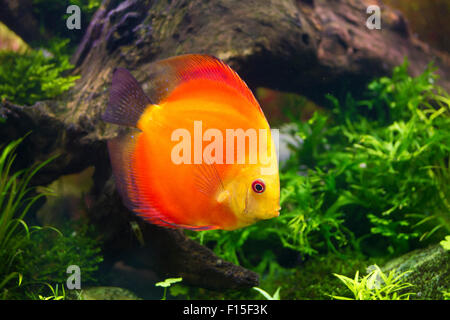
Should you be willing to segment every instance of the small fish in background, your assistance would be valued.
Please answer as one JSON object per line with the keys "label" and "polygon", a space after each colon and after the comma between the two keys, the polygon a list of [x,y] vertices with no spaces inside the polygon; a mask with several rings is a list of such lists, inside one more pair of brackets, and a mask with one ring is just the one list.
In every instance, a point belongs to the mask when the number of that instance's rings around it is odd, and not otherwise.
{"label": "small fish in background", "polygon": [[[217,58],[207,55],[192,54],[174,57],[154,63],[150,69],[148,96],[132,75],[125,68],[116,69],[113,76],[109,103],[103,117],[103,121],[133,128],[128,132],[108,141],[109,153],[117,188],[125,206],[149,222],[158,225],[171,228],[184,228],[198,231],[212,229],[232,230],[247,226],[259,220],[278,217],[280,208],[279,204],[280,190],[277,156],[269,125],[258,103],[247,86],[233,70]],[[267,150],[247,148],[242,160],[234,148],[235,162],[221,161],[207,161],[176,164],[171,156],[177,143],[172,136],[175,131],[182,129],[195,139],[195,121],[201,122],[203,133],[212,128],[225,139],[228,129],[256,130],[265,129],[267,133]],[[200,150],[193,142],[188,152],[193,157],[200,152],[203,156],[209,144],[203,142]],[[250,162],[254,155],[260,160],[264,151],[266,161]],[[215,141],[215,146],[222,145],[225,154],[226,141]]]}

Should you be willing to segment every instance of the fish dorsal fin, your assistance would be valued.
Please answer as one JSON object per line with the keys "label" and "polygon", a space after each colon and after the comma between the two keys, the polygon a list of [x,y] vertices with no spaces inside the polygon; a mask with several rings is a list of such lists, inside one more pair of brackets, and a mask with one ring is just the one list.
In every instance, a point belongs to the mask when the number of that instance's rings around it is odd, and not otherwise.
{"label": "fish dorsal fin", "polygon": [[139,119],[144,111],[151,102],[149,98],[147,97],[139,84],[129,71],[123,68],[118,68],[114,71],[113,75],[109,101],[106,111],[101,118],[105,121],[116,124],[135,127]]}
{"label": "fish dorsal fin", "polygon": [[205,80],[211,80],[220,84],[234,89],[239,94],[246,98],[251,104],[260,109],[258,104],[251,91],[237,73],[231,69],[228,65],[213,56],[200,54],[188,54],[170,58],[153,63],[150,67],[146,83],[148,83],[150,87],[147,91],[150,97],[153,102],[159,104],[166,99],[177,86],[185,82],[202,79]]}

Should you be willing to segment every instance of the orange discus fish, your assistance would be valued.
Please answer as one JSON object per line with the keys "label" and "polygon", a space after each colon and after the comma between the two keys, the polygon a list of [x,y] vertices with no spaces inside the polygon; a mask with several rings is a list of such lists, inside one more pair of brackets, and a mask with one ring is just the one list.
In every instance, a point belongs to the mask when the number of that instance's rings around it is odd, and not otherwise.
{"label": "orange discus fish", "polygon": [[231,230],[247,226],[261,219],[269,219],[279,215],[279,205],[280,189],[276,151],[269,125],[258,103],[247,86],[231,68],[216,58],[206,55],[193,54],[175,57],[157,62],[150,67],[147,95],[132,75],[126,69],[118,68],[113,75],[109,104],[103,116],[104,121],[133,128],[126,133],[107,142],[117,188],[125,205],[148,222],[166,227],[200,230],[217,229]]}

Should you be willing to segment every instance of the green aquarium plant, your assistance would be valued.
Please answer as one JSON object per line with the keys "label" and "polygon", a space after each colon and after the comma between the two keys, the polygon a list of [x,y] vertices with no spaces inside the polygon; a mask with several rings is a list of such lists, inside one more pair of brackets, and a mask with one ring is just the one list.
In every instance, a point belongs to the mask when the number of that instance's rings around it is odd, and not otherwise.
{"label": "green aquarium plant", "polygon": [[[409,239],[418,238],[422,240],[429,238],[439,230],[447,233],[450,229],[449,203],[450,193],[448,186],[450,179],[449,159],[450,149],[450,101],[448,95],[435,85],[436,76],[431,66],[421,75],[415,78],[410,77],[407,72],[407,61],[401,66],[395,68],[392,78],[384,77],[371,82],[368,94],[372,99],[357,102],[358,106],[365,111],[373,113],[364,117],[352,115],[357,121],[350,121],[351,115],[345,115],[345,125],[341,126],[343,134],[348,138],[347,154],[340,153],[355,168],[358,163],[362,170],[346,172],[347,178],[345,187],[355,198],[359,199],[366,212],[365,216],[371,223],[370,233],[390,239],[393,251],[406,245]],[[340,106],[339,110],[346,109]]]}
{"label": "green aquarium plant", "polygon": [[445,301],[446,300],[450,300],[450,291],[445,291],[446,290],[442,291],[442,293]]}
{"label": "green aquarium plant", "polygon": [[61,40],[50,43],[48,51],[40,50],[30,50],[23,53],[19,53],[12,51],[0,51],[0,98],[9,100],[20,105],[33,105],[35,102],[53,98],[64,92],[74,85],[79,76],[67,75],[64,73],[74,67],[69,62],[70,56],[63,50],[69,40]]}
{"label": "green aquarium plant", "polygon": [[[330,96],[333,106],[334,116],[316,113],[307,123],[297,123],[297,133],[303,142],[291,159],[287,170],[290,176],[285,187],[297,180],[305,180],[302,175],[318,182],[316,186],[318,191],[314,198],[323,198],[323,204],[315,208],[306,221],[312,221],[328,216],[330,220],[322,220],[322,227],[309,233],[309,237],[319,234],[328,238],[327,247],[333,249],[333,244],[348,243],[358,250],[362,247],[365,252],[385,254],[379,250],[388,246],[390,254],[406,251],[414,246],[414,239],[434,241],[450,228],[449,206],[450,192],[448,185],[450,179],[449,162],[450,140],[450,101],[447,93],[435,85],[436,76],[431,66],[420,76],[413,78],[408,75],[406,62],[394,70],[391,78],[383,77],[370,83],[364,100],[355,100],[349,94],[344,102]],[[302,208],[297,218],[289,222],[301,231],[308,230],[301,225],[306,211]],[[292,206],[291,212],[308,202],[303,199]],[[332,220],[336,232],[330,237],[330,229],[322,228],[330,224]],[[321,242],[311,241],[312,248]],[[288,238],[302,233],[294,232]]]}
{"label": "green aquarium plant", "polygon": [[47,296],[38,295],[39,300],[64,300],[66,296],[65,290],[63,285],[60,287],[62,288],[61,291],[63,292],[59,292],[58,285],[57,283],[54,289],[50,284],[46,284],[49,288],[51,292],[51,295]]}
{"label": "green aquarium plant", "polygon": [[41,168],[54,159],[54,157],[50,158],[46,161],[36,166],[11,174],[11,170],[15,157],[15,151],[24,138],[22,138],[8,144],[4,147],[0,157],[0,274],[2,278],[0,282],[0,291],[14,278],[18,278],[18,285],[20,286],[22,282],[22,274],[14,268],[18,260],[22,258],[23,247],[29,239],[32,232],[38,228],[30,228],[24,220],[25,216],[35,202],[45,195],[45,193],[30,196],[32,189],[28,187],[29,181]]}
{"label": "green aquarium plant", "polygon": [[440,241],[441,246],[447,251],[449,251],[450,249],[450,235],[447,235],[444,240]]}
{"label": "green aquarium plant", "polygon": [[258,287],[253,287],[253,289],[260,293],[262,295],[268,300],[280,300],[280,293],[281,287],[278,287],[274,294],[272,295],[271,295],[266,291]]}
{"label": "green aquarium plant", "polygon": [[37,232],[31,235],[29,243],[24,251],[24,256],[28,264],[22,266],[21,271],[24,276],[29,282],[58,284],[65,284],[68,277],[67,268],[72,265],[78,266],[82,273],[82,280],[83,284],[97,282],[97,272],[99,265],[103,260],[100,246],[101,240],[99,236],[95,234],[95,230],[89,226],[89,222],[85,219],[78,221],[69,223],[66,225],[59,227],[59,233],[51,232]]}
{"label": "green aquarium plant", "polygon": [[27,215],[39,199],[52,193],[48,190],[42,193],[36,193],[36,188],[30,187],[29,183],[33,176],[44,166],[53,160],[56,156],[51,157],[42,163],[12,173],[12,169],[15,157],[15,151],[24,138],[21,138],[6,145],[0,154],[0,299],[39,299],[43,297],[51,299],[62,299],[65,295],[64,286],[68,277],[66,270],[69,265],[78,265],[83,273],[83,284],[96,281],[94,274],[102,260],[98,239],[94,238],[87,223],[83,223],[78,228],[75,223],[60,230],[50,226],[31,226],[26,221]]}
{"label": "green aquarium plant", "polygon": [[371,270],[366,276],[362,277],[359,276],[359,271],[356,271],[354,278],[350,278],[343,275],[333,274],[352,292],[352,297],[336,296],[332,296],[332,298],[340,300],[409,300],[410,296],[415,293],[409,292],[405,292],[405,289],[412,287],[413,285],[403,280],[404,276],[410,272],[407,271],[397,275],[396,270],[392,270],[387,274],[383,273],[381,269],[375,264]]}
{"label": "green aquarium plant", "polygon": [[161,282],[156,283],[155,286],[164,288],[164,292],[163,296],[161,300],[166,300],[167,289],[173,284],[181,282],[183,280],[182,277],[177,277],[179,278],[168,278]]}

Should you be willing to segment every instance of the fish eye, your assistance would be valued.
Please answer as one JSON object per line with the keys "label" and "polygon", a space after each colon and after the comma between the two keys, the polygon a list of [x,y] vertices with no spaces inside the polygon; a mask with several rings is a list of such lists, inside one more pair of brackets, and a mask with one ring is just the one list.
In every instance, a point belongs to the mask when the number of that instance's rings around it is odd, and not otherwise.
{"label": "fish eye", "polygon": [[258,180],[253,181],[252,186],[253,191],[257,193],[260,193],[264,192],[265,188],[265,183],[260,179],[256,179]]}

